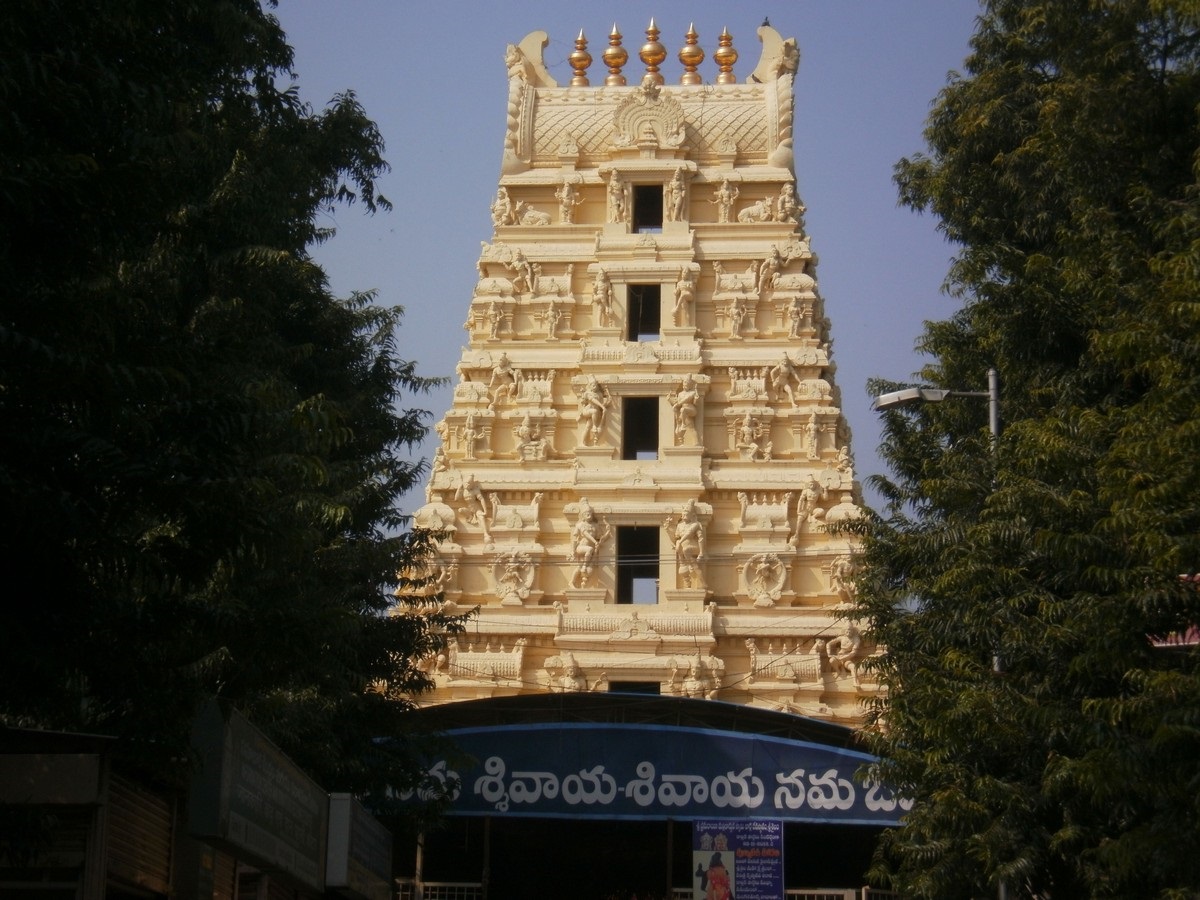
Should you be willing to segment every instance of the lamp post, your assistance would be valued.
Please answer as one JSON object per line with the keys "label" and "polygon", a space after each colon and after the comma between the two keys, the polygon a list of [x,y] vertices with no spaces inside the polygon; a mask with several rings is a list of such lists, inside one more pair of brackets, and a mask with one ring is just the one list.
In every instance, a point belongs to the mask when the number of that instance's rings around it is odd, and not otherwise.
{"label": "lamp post", "polygon": [[969,391],[923,388],[908,388],[875,396],[873,404],[874,410],[883,410],[922,403],[937,403],[952,397],[970,397],[987,398],[989,407],[989,425],[991,436],[992,452],[996,450],[1000,434],[999,393],[998,371],[991,367],[988,371],[988,389],[984,391]]}
{"label": "lamp post", "polygon": [[[998,371],[994,368],[989,368],[987,375],[989,388],[985,391],[968,391],[922,388],[908,388],[893,392],[884,393],[875,397],[873,407],[876,411],[923,403],[937,403],[952,397],[968,397],[987,398],[989,407],[989,427],[991,438],[991,451],[994,456],[998,448],[1000,432],[999,397],[999,384]],[[998,674],[1003,672],[1003,663],[998,651],[993,654],[993,671]],[[997,896],[999,900],[1008,900],[1007,883],[1002,880],[998,885]]]}

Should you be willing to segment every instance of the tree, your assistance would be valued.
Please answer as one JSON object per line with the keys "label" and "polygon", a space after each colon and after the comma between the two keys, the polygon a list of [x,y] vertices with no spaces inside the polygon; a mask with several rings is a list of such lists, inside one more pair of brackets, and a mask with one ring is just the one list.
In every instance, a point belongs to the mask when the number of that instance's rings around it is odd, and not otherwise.
{"label": "tree", "polygon": [[906,824],[882,841],[874,873],[914,897],[993,896],[1001,883],[1024,897],[1192,897],[1199,888],[1200,681],[1196,651],[1164,652],[1148,636],[1179,633],[1200,620],[1200,599],[1190,576],[1200,565],[1200,254],[1197,181],[1200,89],[1200,7],[1171,0],[992,0],[984,5],[964,75],[953,76],[935,104],[925,132],[930,151],[896,166],[902,202],[933,214],[959,251],[946,283],[963,307],[950,321],[928,323],[918,347],[933,359],[917,376],[936,387],[979,389],[990,365],[1001,371],[1004,435],[993,453],[981,403],[961,400],[885,413],[883,455],[894,475],[875,479],[887,508],[866,526],[857,613],[888,652],[874,662],[888,694],[871,708],[872,745],[883,757],[879,774],[916,799]]}
{"label": "tree", "polygon": [[404,531],[397,500],[424,472],[402,455],[425,435],[427,413],[396,406],[432,385],[396,352],[400,309],[379,307],[370,293],[337,300],[308,250],[332,234],[316,222],[333,204],[361,202],[369,212],[389,208],[374,186],[385,166],[381,136],[350,93],[318,113],[302,102],[290,80],[291,50],[276,20],[254,0],[118,0],[95,5],[65,0],[16,0],[0,13],[3,113],[0,147],[0,433],[0,543],[11,592],[0,616],[0,721],[119,735],[125,756],[177,777],[193,712],[205,696],[218,695],[240,706],[290,754],[330,789],[361,789],[403,776],[409,760],[371,741],[397,729],[409,695],[427,683],[415,664],[456,621],[440,615],[386,616],[399,571],[420,559],[422,543]]}

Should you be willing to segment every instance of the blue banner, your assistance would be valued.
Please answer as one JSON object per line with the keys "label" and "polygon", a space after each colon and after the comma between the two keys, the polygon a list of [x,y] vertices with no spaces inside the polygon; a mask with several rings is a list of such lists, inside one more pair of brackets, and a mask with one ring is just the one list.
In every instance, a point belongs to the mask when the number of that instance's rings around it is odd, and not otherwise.
{"label": "blue banner", "polygon": [[590,723],[542,723],[524,725],[458,729],[447,733],[467,762],[444,758],[432,761],[422,799],[455,784],[449,814],[636,819],[752,818],[824,823],[895,825],[911,804],[881,785],[856,783],[855,774],[874,758],[867,754],[816,743],[752,734],[673,726]]}

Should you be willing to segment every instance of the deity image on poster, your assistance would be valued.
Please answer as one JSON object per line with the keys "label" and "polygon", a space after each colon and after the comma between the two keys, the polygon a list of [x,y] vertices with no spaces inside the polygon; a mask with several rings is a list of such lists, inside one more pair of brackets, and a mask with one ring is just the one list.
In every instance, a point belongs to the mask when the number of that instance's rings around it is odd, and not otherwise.
{"label": "deity image on poster", "polygon": [[782,823],[778,820],[702,820],[694,823],[692,900],[769,900],[783,896],[783,844]]}
{"label": "deity image on poster", "polygon": [[730,854],[715,850],[709,857],[707,867],[704,864],[704,852],[693,853],[697,860],[697,867],[694,874],[697,881],[695,896],[699,900],[732,900],[732,860],[728,863],[724,860]]}

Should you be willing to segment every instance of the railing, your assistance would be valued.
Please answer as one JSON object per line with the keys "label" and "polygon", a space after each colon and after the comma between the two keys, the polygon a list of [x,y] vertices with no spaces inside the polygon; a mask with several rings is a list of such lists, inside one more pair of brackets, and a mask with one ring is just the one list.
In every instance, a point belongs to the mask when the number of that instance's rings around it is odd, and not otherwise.
{"label": "railing", "polygon": [[[860,889],[820,888],[807,888],[785,890],[785,900],[900,900],[900,895],[893,891],[864,887]],[[424,882],[420,900],[482,900],[482,885],[478,883],[454,882]],[[397,884],[396,900],[418,900],[417,885],[412,879],[398,879]],[[672,890],[670,900],[694,900],[693,889],[686,887],[677,887]]]}
{"label": "railing", "polygon": [[398,879],[396,885],[396,900],[418,900],[418,896],[425,900],[481,900],[483,893],[481,883],[455,882],[423,882],[419,896],[417,883],[411,879]]}

